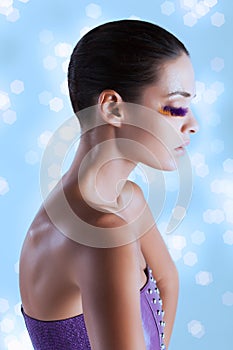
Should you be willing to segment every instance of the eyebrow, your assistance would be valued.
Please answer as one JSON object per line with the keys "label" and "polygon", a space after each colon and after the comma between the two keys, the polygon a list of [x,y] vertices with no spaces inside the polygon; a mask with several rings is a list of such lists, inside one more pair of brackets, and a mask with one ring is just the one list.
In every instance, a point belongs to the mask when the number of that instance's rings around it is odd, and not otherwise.
{"label": "eyebrow", "polygon": [[[173,96],[178,95],[189,98],[190,97],[191,97],[193,96],[189,93],[184,91],[175,91],[170,93],[166,96],[169,97]],[[195,97],[197,95],[195,94],[193,97]]]}

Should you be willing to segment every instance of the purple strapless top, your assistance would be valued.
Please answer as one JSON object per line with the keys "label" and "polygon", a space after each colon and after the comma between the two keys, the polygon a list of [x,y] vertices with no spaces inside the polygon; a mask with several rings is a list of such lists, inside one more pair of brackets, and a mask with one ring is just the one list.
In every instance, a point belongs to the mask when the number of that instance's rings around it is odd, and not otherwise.
{"label": "purple strapless top", "polygon": [[[32,344],[35,350],[91,350],[91,348],[84,320],[84,316],[83,314],[62,320],[52,321],[43,321],[35,319],[25,314],[22,306],[21,309]],[[145,271],[147,277],[147,281],[143,288],[140,291],[141,312],[144,335],[146,346],[146,350],[165,350],[165,346],[163,342],[164,336],[164,328],[165,324],[163,320],[162,300],[160,299],[159,292],[152,274],[152,271],[147,264]]]}

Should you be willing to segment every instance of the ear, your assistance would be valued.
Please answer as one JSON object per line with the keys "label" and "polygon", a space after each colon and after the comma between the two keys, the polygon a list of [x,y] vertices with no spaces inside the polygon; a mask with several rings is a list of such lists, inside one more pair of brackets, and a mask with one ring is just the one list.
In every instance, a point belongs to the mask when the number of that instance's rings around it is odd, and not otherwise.
{"label": "ear", "polygon": [[122,124],[124,120],[124,116],[122,103],[123,101],[121,97],[116,91],[112,90],[103,90],[99,96],[98,101],[100,113],[105,122],[114,126],[115,127],[121,127]]}

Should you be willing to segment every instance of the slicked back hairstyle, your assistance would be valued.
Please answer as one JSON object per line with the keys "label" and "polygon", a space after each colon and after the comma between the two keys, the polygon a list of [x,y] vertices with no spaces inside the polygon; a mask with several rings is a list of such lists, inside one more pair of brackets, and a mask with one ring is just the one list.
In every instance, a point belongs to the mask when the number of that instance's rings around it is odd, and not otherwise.
{"label": "slicked back hairstyle", "polygon": [[137,20],[119,20],[103,24],[91,30],[81,38],[75,47],[71,56],[68,71],[68,80],[69,92],[72,106],[75,113],[83,109],[91,106],[97,104],[99,94],[106,89],[112,89],[121,95],[124,102],[139,103],[140,97],[143,88],[159,80],[161,68],[166,61],[177,58],[184,53],[190,55],[182,42],[171,33],[157,25],[145,21]]}

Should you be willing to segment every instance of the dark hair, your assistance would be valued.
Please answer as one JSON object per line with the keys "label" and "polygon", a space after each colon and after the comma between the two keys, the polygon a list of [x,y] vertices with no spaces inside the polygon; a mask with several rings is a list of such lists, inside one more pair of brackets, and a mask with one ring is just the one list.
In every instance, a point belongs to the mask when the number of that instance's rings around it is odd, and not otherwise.
{"label": "dark hair", "polygon": [[189,54],[184,45],[172,34],[166,30],[154,24],[145,21],[137,20],[119,20],[103,24],[91,30],[81,38],[75,47],[71,56],[68,71],[68,82],[70,98],[74,112],[76,113],[80,110],[96,104],[99,94],[106,89],[112,89],[120,94],[124,102],[139,103],[142,88],[159,80],[159,71],[161,67],[167,60],[176,58],[183,53]]}

